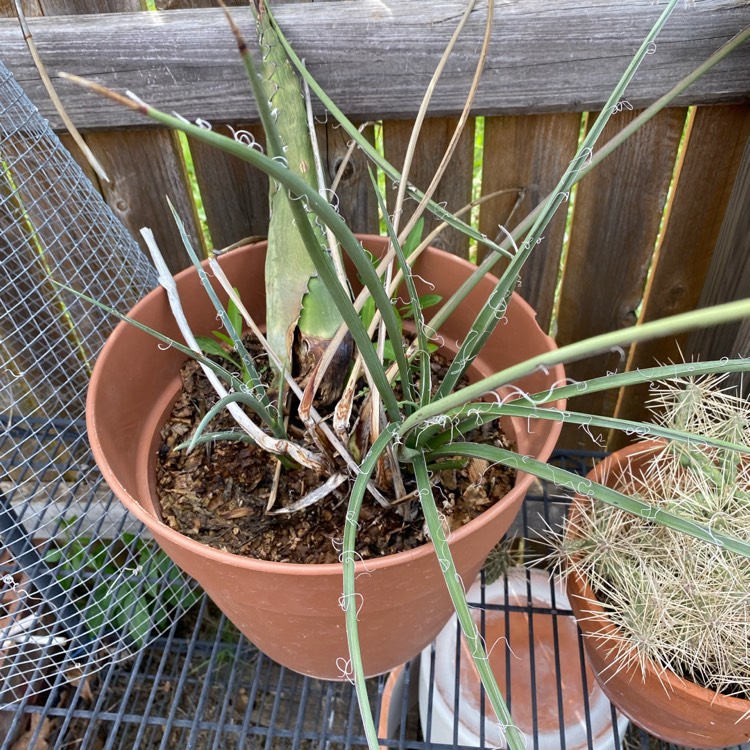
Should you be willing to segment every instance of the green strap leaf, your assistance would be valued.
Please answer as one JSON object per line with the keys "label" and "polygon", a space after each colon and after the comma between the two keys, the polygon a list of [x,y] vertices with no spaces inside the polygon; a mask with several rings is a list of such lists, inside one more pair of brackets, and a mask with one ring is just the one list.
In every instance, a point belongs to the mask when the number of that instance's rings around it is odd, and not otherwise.
{"label": "green strap leaf", "polygon": [[420,453],[414,457],[413,464],[422,509],[434,547],[461,629],[484,688],[505,735],[511,750],[527,750],[524,737],[515,725],[495,678],[485,647],[467,603],[463,584],[455,564],[435,502],[424,455]]}
{"label": "green strap leaf", "polygon": [[209,368],[232,388],[239,391],[245,386],[242,381],[227,370],[208,358],[179,342],[148,326],[81,292],[66,285],[53,281],[54,284],[70,292],[80,298],[104,311],[150,335],[155,339],[177,350]]}
{"label": "green strap leaf", "polygon": [[[553,408],[544,408],[515,400],[502,405],[486,403],[469,404],[449,412],[446,416],[446,420],[451,426],[447,429],[440,425],[430,428],[430,432],[421,432],[414,447],[434,448],[446,444],[457,435],[463,435],[480,426],[503,416],[518,417],[529,420],[539,419],[579,425],[589,428],[614,429],[640,437],[660,438],[687,445],[696,444],[704,445],[750,455],[750,446],[695,434],[650,423],[596,415]],[[437,433],[438,437],[431,440]]]}
{"label": "green strap leaf", "polygon": [[560,181],[550,195],[536,220],[473,324],[437,392],[436,397],[440,398],[452,392],[461,378],[485,344],[503,316],[508,300],[523,266],[534,248],[539,242],[546,227],[576,181],[580,172],[592,158],[593,148],[607,123],[617,108],[618,103],[641,63],[648,53],[654,40],[680,0],[671,0],[652,28],[614,89]]}
{"label": "green strap leaf", "polygon": [[492,462],[496,462],[533,475],[584,496],[591,497],[639,517],[691,536],[744,557],[750,557],[750,544],[732,536],[715,531],[710,528],[648,504],[574,473],[507,450],[491,446],[472,443],[456,443],[441,447],[431,453],[431,458],[460,456],[480,458]]}
{"label": "green strap leaf", "polygon": [[[290,362],[294,327],[298,327],[303,334],[330,340],[343,320],[325,285],[317,280],[317,269],[307,251],[306,243],[297,228],[295,219],[300,220],[290,203],[294,199],[281,184],[271,179],[269,195],[271,213],[266,261],[267,339],[287,370]],[[262,61],[259,72],[247,47],[241,44],[240,49],[259,109],[264,130],[268,138],[270,156],[284,159],[291,171],[320,193],[324,185],[318,186],[311,140],[300,82],[281,45],[264,7],[258,12],[254,7]],[[323,228],[316,223],[314,213],[307,215],[319,244],[324,242]],[[237,29],[235,35],[242,39]]]}
{"label": "green strap leaf", "polygon": [[252,408],[257,414],[257,409],[259,405],[257,400],[253,395],[242,392],[233,392],[218,400],[208,411],[201,420],[198,425],[192,438],[188,441],[187,448],[188,452],[192,451],[195,446],[200,442],[206,442],[200,440],[204,432],[211,420],[227,407],[230,403],[242,403]]}
{"label": "green strap leaf", "polygon": [[[400,267],[402,271],[409,296],[409,308],[415,320],[416,331],[418,340],[420,363],[420,370],[422,374],[422,395],[419,402],[425,403],[429,399],[430,391],[430,379],[429,356],[424,330],[424,322],[419,306],[418,297],[410,268],[391,221],[384,198],[378,189],[376,177],[370,168],[369,174],[387,229],[388,235]],[[398,364],[404,393],[404,401],[409,402],[414,401],[414,393],[409,375],[409,366],[406,360],[400,338],[393,342],[393,354]],[[424,380],[426,370],[427,380]],[[425,358],[427,359],[425,368]],[[427,389],[425,394],[425,385]]]}
{"label": "green strap leaf", "polygon": [[370,750],[380,750],[375,726],[369,701],[361,655],[357,617],[360,603],[355,588],[355,569],[356,559],[355,544],[358,526],[358,520],[368,483],[380,457],[394,437],[397,425],[391,424],[385,427],[372,446],[362,463],[351,492],[345,520],[342,555],[343,583],[342,607],[345,613],[346,630],[349,649],[351,671],[354,681],[361,716]]}
{"label": "green strap leaf", "polygon": [[620,373],[608,373],[607,375],[566,385],[557,385],[547,392],[530,395],[528,398],[538,404],[542,404],[561,399],[567,399],[611,389],[643,384],[661,380],[673,380],[684,377],[696,377],[701,375],[740,372],[750,372],[750,359],[731,359],[723,358],[719,360],[662,365]]}
{"label": "green strap leaf", "polygon": [[542,353],[481,380],[419,409],[404,420],[399,434],[404,437],[420,423],[467,403],[481,399],[484,395],[534,372],[539,369],[547,369],[557,364],[570,362],[637,342],[672,334],[695,328],[706,327],[744,318],[750,316],[750,298],[679,314],[658,320],[603,334],[550,351]]}

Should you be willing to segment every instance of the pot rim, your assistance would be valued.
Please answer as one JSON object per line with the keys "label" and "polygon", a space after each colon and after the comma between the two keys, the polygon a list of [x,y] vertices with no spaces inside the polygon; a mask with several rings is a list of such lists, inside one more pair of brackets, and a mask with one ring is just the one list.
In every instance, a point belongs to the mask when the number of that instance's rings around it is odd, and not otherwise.
{"label": "pot rim", "polygon": [[[89,386],[86,413],[87,433],[93,455],[109,487],[128,510],[150,529],[156,529],[166,541],[198,555],[239,568],[279,574],[300,575],[342,575],[342,562],[313,564],[270,561],[223,551],[188,537],[173,529],[147,510],[119,481],[114,474],[98,439],[95,411],[92,407],[92,393],[103,387],[102,369],[98,363],[104,359],[106,349],[114,346],[130,325],[127,321],[120,321],[110,335],[94,366]],[[449,545],[472,533],[476,527],[504,511],[506,507],[524,496],[533,479],[532,475],[517,470],[516,482],[508,494],[477,517],[451,533],[448,539]],[[355,575],[366,574],[379,569],[393,567],[434,553],[433,542],[427,542],[417,548],[366,560],[356,560]],[[562,422],[551,422],[549,433],[540,452],[545,461],[553,451],[562,428]],[[475,270],[476,266],[468,261],[438,248],[429,246],[423,253],[445,257],[467,270]],[[139,301],[128,313],[128,317],[136,317],[141,309],[151,304],[153,299],[165,294],[162,286],[157,286]],[[514,304],[519,304],[532,319],[536,320],[536,314],[532,307],[513,291]],[[357,234],[360,240],[382,243],[388,239],[379,235]],[[234,253],[265,245],[265,240],[233,249],[230,253]],[[196,272],[192,266],[176,273],[175,282]],[[555,341],[540,329],[541,333],[555,349]],[[563,410],[566,402],[562,400],[558,404]],[[515,426],[518,422],[516,418],[511,418]],[[562,369],[562,364],[554,367]]]}
{"label": "pot rim", "polygon": [[[576,617],[587,643],[598,650],[609,651],[607,640],[611,639],[617,648],[628,648],[621,645],[620,630],[608,616],[586,578],[579,573],[565,575],[569,598],[574,610],[585,605],[585,618]],[[707,688],[680,676],[671,669],[661,669],[651,658],[647,657],[640,664],[636,664],[623,671],[632,671],[644,681],[651,679],[659,681],[666,693],[683,692],[692,694],[699,700],[713,705],[718,704],[733,712],[750,713],[750,698],[746,699],[729,695]],[[646,439],[620,449],[608,455],[587,474],[586,478],[599,482],[634,458],[654,453],[665,441],[655,439]],[[591,500],[587,497],[577,493],[573,498],[568,513],[569,519],[580,513],[583,504]],[[601,676],[608,683],[619,672],[614,672],[609,677]]]}

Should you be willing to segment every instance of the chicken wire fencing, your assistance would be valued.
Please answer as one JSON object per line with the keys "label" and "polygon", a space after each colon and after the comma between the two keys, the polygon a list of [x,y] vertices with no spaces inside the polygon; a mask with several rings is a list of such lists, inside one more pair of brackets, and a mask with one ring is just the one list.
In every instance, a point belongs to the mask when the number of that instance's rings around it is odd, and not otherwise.
{"label": "chicken wire fencing", "polygon": [[125,313],[156,281],[154,272],[136,244],[4,66],[0,63],[0,301],[3,310],[0,325],[0,652],[0,703],[8,703],[45,690],[63,674],[74,677],[135,653],[160,634],[197,598],[193,587],[159,550],[140,525],[105,500],[110,496],[90,455],[83,424],[86,388],[94,360],[113,324],[113,318],[57,284],[64,284]]}

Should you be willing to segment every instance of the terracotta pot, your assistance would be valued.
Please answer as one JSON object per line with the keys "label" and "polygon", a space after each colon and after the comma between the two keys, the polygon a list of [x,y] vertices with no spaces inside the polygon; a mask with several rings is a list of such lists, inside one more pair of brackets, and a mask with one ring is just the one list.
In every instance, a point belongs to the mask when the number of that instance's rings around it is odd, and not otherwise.
{"label": "terracotta pot", "polygon": [[[93,453],[106,481],[125,506],[150,529],[160,546],[183,570],[198,580],[212,599],[247,637],[274,660],[306,675],[341,680],[348,655],[343,614],[339,606],[342,572],[340,564],[306,565],[265,562],[218,551],[179,534],[160,521],[155,490],[155,460],[160,440],[159,432],[180,389],[179,371],[185,357],[174,349],[163,351],[150,336],[123,322],[114,331],[98,359],[90,385],[87,406],[87,427]],[[364,599],[359,618],[365,670],[370,676],[384,672],[415,656],[434,638],[453,611],[431,544],[419,549],[358,564],[357,585]],[[512,492],[498,504],[453,534],[451,548],[464,581],[474,580],[488,551],[499,541],[517,513],[532,477],[520,474]],[[516,295],[509,304],[507,320],[498,327],[475,368],[485,375],[555,346],[536,324],[534,312]],[[236,250],[222,257],[221,264],[256,320],[262,323],[265,317],[263,288],[265,243]],[[420,258],[415,271],[446,299],[475,268],[467,262],[431,248]],[[188,318],[194,333],[205,333],[215,328],[215,311],[204,296],[195,269],[188,269],[175,277],[183,300],[190,300]],[[153,291],[132,310],[132,317],[179,340],[163,289]],[[517,432],[521,451],[545,461],[553,450],[561,424],[539,420],[527,434],[525,419]],[[447,343],[461,338],[494,283],[486,277],[441,331]],[[531,392],[544,391],[564,377],[562,366],[538,372],[518,384]],[[371,252],[383,252],[384,239],[364,236],[363,241]],[[420,280],[421,295],[432,289]]]}
{"label": "terracotta pot", "polygon": [[[619,671],[612,668],[613,656],[623,647],[617,638],[618,630],[601,607],[587,581],[576,574],[567,577],[567,592],[584,638],[584,643],[591,665],[602,688],[613,704],[636,724],[662,740],[679,745],[697,748],[722,748],[747,742],[750,738],[750,701],[726,696],[699,686],[647,661],[644,672],[637,664]],[[612,486],[625,467],[637,473],[658,443],[639,443],[615,452],[597,465],[587,478]],[[582,512],[582,504],[590,500],[577,496],[570,509],[571,519]]]}
{"label": "terracotta pot", "polygon": [[[406,664],[399,665],[389,675],[384,687],[380,702],[380,716],[378,724],[378,738],[385,740],[398,740],[405,723],[406,739],[410,739],[408,723],[408,718],[418,709],[418,689],[420,669],[420,659],[415,659],[408,664],[409,670],[407,679]],[[387,750],[388,745],[380,744],[381,750]],[[408,678],[408,694],[404,696],[404,691],[407,685]]]}

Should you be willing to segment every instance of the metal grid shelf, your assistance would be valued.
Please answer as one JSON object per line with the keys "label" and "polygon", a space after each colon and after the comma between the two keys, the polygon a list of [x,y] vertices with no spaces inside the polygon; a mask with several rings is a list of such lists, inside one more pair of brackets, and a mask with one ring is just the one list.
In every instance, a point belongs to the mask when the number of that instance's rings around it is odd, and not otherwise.
{"label": "metal grid shelf", "polygon": [[[250,750],[355,748],[366,747],[352,685],[344,683],[323,682],[298,675],[272,662],[250,644],[203,595],[189,611],[132,658],[94,670],[85,669],[68,681],[58,673],[44,691],[16,703],[0,703],[0,750],[27,748],[114,750],[188,748],[199,750]],[[510,536],[533,538],[539,517],[553,526],[562,515],[567,499],[540,482],[528,496]],[[418,750],[449,747],[423,740],[417,714],[409,699],[416,672],[413,663],[405,667],[403,699],[390,710],[402,713],[394,738],[383,738],[382,747]],[[653,750],[666,746],[631,725],[624,739],[623,748]],[[560,453],[552,460],[568,468],[584,472],[594,454]],[[378,722],[386,677],[370,680],[370,696]],[[564,610],[509,606],[527,612],[529,619],[566,614]],[[117,504],[110,494],[96,501],[105,504],[104,513]],[[533,541],[525,546],[525,556],[535,553]]]}

